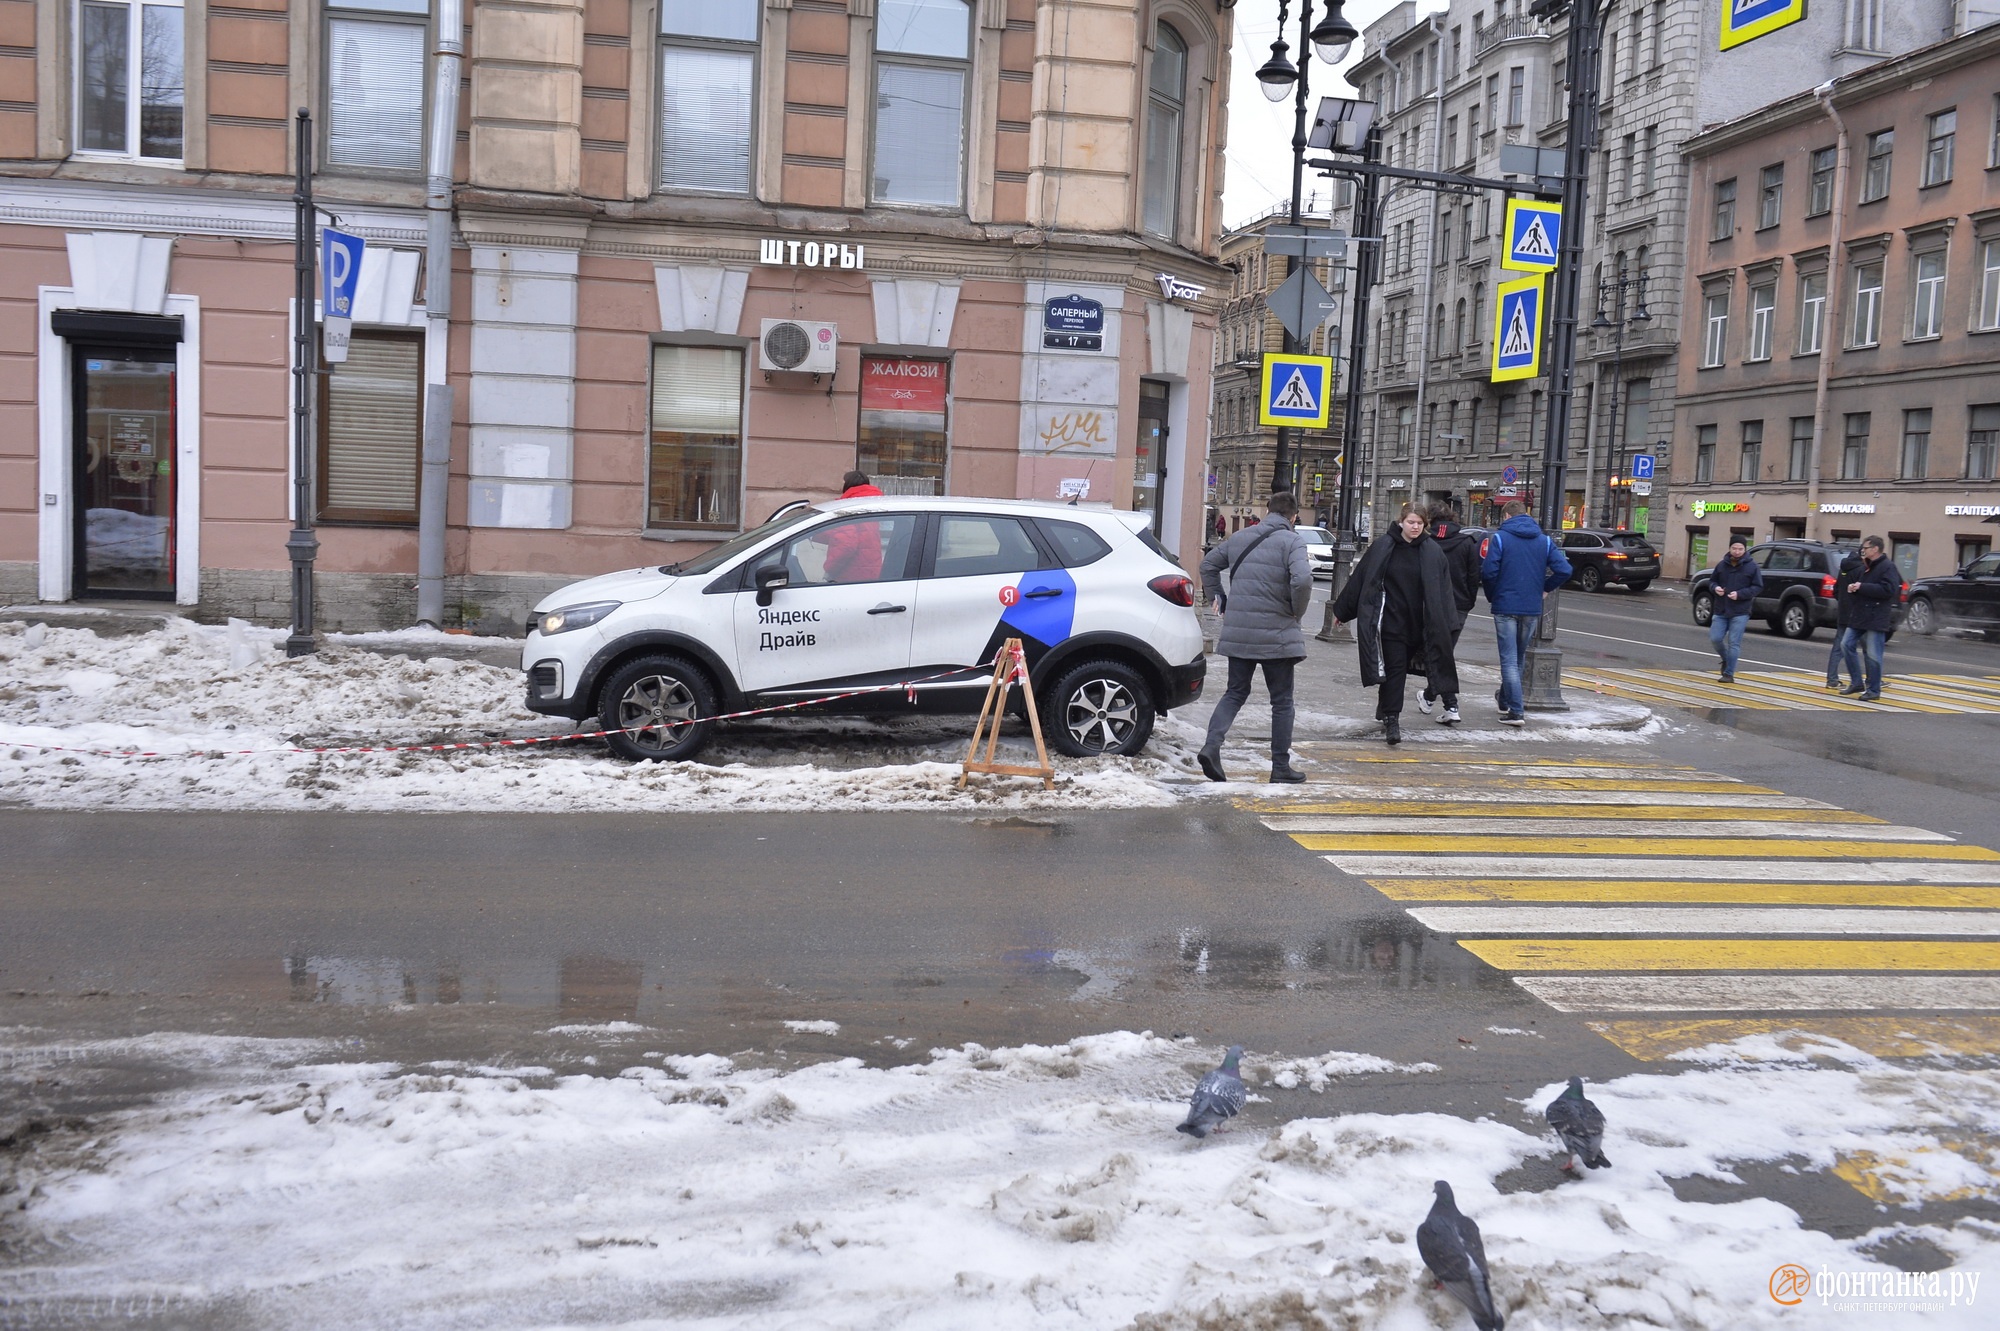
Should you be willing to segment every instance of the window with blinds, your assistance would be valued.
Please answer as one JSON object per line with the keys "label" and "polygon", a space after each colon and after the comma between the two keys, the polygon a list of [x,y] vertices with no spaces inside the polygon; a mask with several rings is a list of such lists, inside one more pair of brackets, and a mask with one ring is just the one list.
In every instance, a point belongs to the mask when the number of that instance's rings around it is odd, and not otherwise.
{"label": "window with blinds", "polygon": [[661,7],[661,119],[659,175],[661,189],[747,195],[751,182],[751,147],[757,41],[760,10],[759,0],[663,0]]}
{"label": "window with blinds", "polygon": [[648,455],[648,527],[735,530],[740,526],[744,353],[741,349],[663,345],[653,348],[653,377]]}
{"label": "window with blinds", "polygon": [[425,57],[429,0],[329,0],[326,34],[326,164],[331,167],[355,167],[414,172],[422,170],[425,90]]}
{"label": "window with blinds", "polygon": [[952,208],[962,204],[965,142],[965,105],[971,34],[971,8],[962,0],[878,0],[876,26],[877,56],[873,196],[878,202]]}
{"label": "window with blinds", "polygon": [[318,517],[323,521],[392,525],[416,525],[421,454],[423,376],[422,334],[356,330],[352,334],[348,361],[328,366],[323,378],[319,417]]}

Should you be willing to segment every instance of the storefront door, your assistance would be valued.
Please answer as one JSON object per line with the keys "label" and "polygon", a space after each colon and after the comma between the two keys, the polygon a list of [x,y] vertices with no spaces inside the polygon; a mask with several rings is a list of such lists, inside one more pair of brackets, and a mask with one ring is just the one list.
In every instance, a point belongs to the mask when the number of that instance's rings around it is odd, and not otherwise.
{"label": "storefront door", "polygon": [[171,345],[75,343],[71,344],[73,401],[72,440],[75,485],[72,595],[172,599],[175,592],[175,348]]}
{"label": "storefront door", "polygon": [[1134,470],[1133,511],[1150,514],[1153,533],[1157,536],[1162,532],[1161,500],[1166,470],[1165,453],[1169,431],[1167,421],[1170,387],[1167,383],[1141,379],[1138,415],[1138,431]]}

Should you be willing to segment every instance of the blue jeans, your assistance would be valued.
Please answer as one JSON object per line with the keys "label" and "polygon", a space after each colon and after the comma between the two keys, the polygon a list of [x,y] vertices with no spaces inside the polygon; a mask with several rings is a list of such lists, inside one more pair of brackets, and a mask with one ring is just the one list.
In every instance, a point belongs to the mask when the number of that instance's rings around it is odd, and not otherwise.
{"label": "blue jeans", "polygon": [[1709,628],[1710,639],[1721,660],[1721,673],[1730,676],[1735,674],[1743,640],[1749,618],[1747,614],[1727,616],[1718,613],[1713,615]]}
{"label": "blue jeans", "polygon": [[1494,613],[1493,617],[1502,681],[1497,701],[1502,711],[1508,714],[1524,713],[1523,687],[1522,683],[1525,654],[1535,640],[1541,615],[1513,615]]}
{"label": "blue jeans", "polygon": [[1827,665],[1827,682],[1830,687],[1839,684],[1842,667],[1845,667],[1850,685],[1857,688],[1862,687],[1863,669],[1858,631],[1844,626],[1837,629],[1829,654]]}
{"label": "blue jeans", "polygon": [[1882,664],[1887,634],[1881,631],[1861,631],[1859,635],[1862,653],[1865,657],[1866,667],[1864,685],[1864,694],[1879,694],[1882,686]]}

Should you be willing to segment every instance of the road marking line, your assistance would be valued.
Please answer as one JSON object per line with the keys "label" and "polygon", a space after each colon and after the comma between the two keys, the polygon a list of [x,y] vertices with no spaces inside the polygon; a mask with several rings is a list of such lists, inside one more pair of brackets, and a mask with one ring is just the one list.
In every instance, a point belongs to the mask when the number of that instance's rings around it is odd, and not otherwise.
{"label": "road marking line", "polygon": [[[1794,1018],[1704,1018],[1689,1020],[1621,1020],[1588,1022],[1590,1027],[1641,1061],[1659,1061],[1698,1049],[1761,1035],[1791,1036],[1775,1042],[1785,1054],[1809,1053],[1831,1038],[1875,1057],[1987,1056],[2000,1049],[2000,1018],[1974,1016],[1951,1018],[1895,1016],[1891,1017],[1818,1017],[1802,1019]],[[1760,1056],[1753,1051],[1731,1051],[1752,1059]]]}
{"label": "road marking line", "polygon": [[[1268,800],[1238,799],[1238,807],[1276,812],[1303,813],[1338,813],[1353,800],[1401,804],[1441,801],[1456,804],[1543,805],[1552,797],[1546,792],[1514,790],[1482,790],[1442,791],[1427,787],[1401,787],[1345,786],[1314,781],[1309,787],[1315,798],[1275,804]],[[1801,797],[1760,793],[1625,792],[1563,791],[1560,799],[1568,805],[1609,805],[1628,807],[1652,808],[1806,810],[1842,812],[1834,805]],[[1324,799],[1326,792],[1348,792],[1338,802]]]}
{"label": "road marking line", "polygon": [[[1905,1155],[1883,1155],[1864,1150],[1840,1153],[1829,1172],[1847,1182],[1865,1197],[1879,1204],[1969,1200],[1988,1196],[1983,1184],[1947,1188],[1933,1181],[1943,1170],[1961,1175],[1976,1171],[1983,1179],[1988,1173],[1986,1142],[1964,1142],[1941,1137],[1939,1147],[1915,1146]],[[1916,1157],[1928,1157],[1934,1163],[1927,1165]]]}
{"label": "road marking line", "polygon": [[1650,934],[1683,936],[1766,934],[1774,935],[1915,936],[2000,936],[2000,908],[1983,911],[1930,911],[1906,909],[1827,909],[1804,911],[1790,908],[1594,905],[1548,906],[1429,906],[1408,909],[1409,914],[1432,931],[1453,936]]}
{"label": "road marking line", "polygon": [[[1541,792],[1544,800],[1551,791],[1576,791],[1661,792],[1675,794],[1778,794],[1769,788],[1724,780],[1696,780],[1586,779],[1538,777],[1513,779],[1512,792]],[[1336,779],[1312,782],[1314,796],[1330,790],[1363,796],[1392,797],[1382,792],[1410,792],[1400,798],[1480,798],[1477,793],[1491,788],[1479,780],[1430,780],[1420,784],[1397,784],[1360,781],[1344,775]]]}
{"label": "road marking line", "polygon": [[1717,883],[1650,880],[1526,880],[1380,879],[1369,884],[1389,898],[1400,901],[1471,902],[1482,901],[1731,904],[1758,905],[1869,906],[2000,909],[2000,886],[1964,887],[1900,884],[1771,883],[1767,884]]}
{"label": "road marking line", "polygon": [[[1523,760],[1516,757],[1454,757],[1448,760],[1450,766],[1496,766],[1517,768],[1588,769],[1602,766],[1597,759],[1545,759]],[[1374,754],[1354,755],[1352,761],[1372,764],[1418,766],[1430,769],[1438,765],[1437,760],[1420,756],[1393,757]],[[1661,764],[1649,766],[1643,770],[1685,774],[1697,770],[1683,765]],[[1308,741],[1313,744],[1330,743],[1326,741]]]}
{"label": "road marking line", "polygon": [[[1657,838],[1722,838],[1821,839],[1830,835],[1828,823],[1784,821],[1605,818],[1539,819],[1531,829],[1534,835]],[[1289,833],[1395,833],[1492,837],[1495,825],[1491,817],[1273,815],[1261,820],[1268,829]],[[1842,840],[1946,843],[1953,839],[1929,830],[1905,826],[1836,824]],[[1519,835],[1518,830],[1508,826],[1501,835]]]}
{"label": "road marking line", "polygon": [[1966,676],[1931,674],[1914,674],[1910,675],[1890,675],[1889,680],[1920,680],[1929,682],[1943,688],[1959,688],[1993,698],[1996,702],[2000,702],[2000,676]]}
{"label": "road marking line", "polygon": [[[1452,836],[1361,833],[1351,835],[1295,833],[1293,839],[1306,849],[1318,851],[1457,853],[1470,850],[1524,854],[1622,855],[1631,857],[1684,856],[1690,851],[1686,845],[1654,844],[1639,836],[1548,837],[1508,833]],[[1825,840],[1776,845],[1776,838],[1716,838],[1700,848],[1707,859],[1758,855],[1837,860],[1869,855],[1915,860],[1985,861],[2000,864],[2000,853],[1982,846],[1954,844],[1898,844],[1891,850],[1864,840]],[[1433,864],[1433,871],[1456,865]]]}
{"label": "road marking line", "polygon": [[[1930,863],[1859,858],[1806,865],[1790,860],[1679,860],[1670,865],[1673,874],[1690,881],[1792,882],[1806,874],[1828,883],[1897,883],[2000,887],[2000,867],[1989,863]],[[1449,873],[1465,879],[1615,879],[1629,875],[1635,866],[1631,856],[1577,857],[1514,855],[1461,856],[1442,863],[1436,856],[1330,854],[1323,857],[1344,872],[1363,879],[1388,878],[1436,879]],[[1660,871],[1670,866],[1655,861],[1643,867]]]}
{"label": "road marking line", "polygon": [[1502,971],[1903,971],[2000,971],[2000,942],[1951,942],[1884,939],[1585,939],[1458,939],[1460,946]]}
{"label": "road marking line", "polygon": [[[1642,766],[1604,765],[1561,767],[1522,765],[1469,765],[1447,759],[1424,763],[1420,770],[1350,773],[1346,779],[1362,782],[1381,780],[1400,782],[1449,778],[1456,784],[1478,784],[1497,780],[1590,781],[1604,779],[1717,782],[1740,785],[1736,778],[1692,769],[1662,769]],[[1294,743],[1294,751],[1312,756],[1315,750],[1326,747],[1322,742]]]}
{"label": "road marking line", "polygon": [[1873,975],[1573,975],[1536,975],[1515,977],[1515,985],[1562,1012],[1845,1011],[1887,1010],[1966,1011],[2000,1010],[2000,977],[1979,976]]}
{"label": "road marking line", "polygon": [[[1856,827],[1883,825],[1882,819],[1843,810],[1820,808],[1741,808],[1722,797],[1713,797],[1713,804],[1695,807],[1648,805],[1633,810],[1620,820],[1603,820],[1637,833],[1671,835],[1664,828],[1677,822],[1705,823],[1726,809],[1732,823],[1812,826],[1843,829],[1844,836]],[[1508,804],[1502,812],[1483,804],[1460,800],[1438,802],[1349,800],[1317,805],[1314,813],[1339,816],[1394,815],[1406,826],[1409,819],[1469,817],[1489,821],[1503,813],[1507,819],[1537,820],[1574,818],[1581,814],[1601,811],[1576,804]],[[1286,819],[1315,816],[1311,814],[1272,814],[1265,819],[1267,826],[1284,831]],[[1243,800],[1241,806],[1255,811],[1269,808],[1266,803]],[[1624,805],[1627,800],[1608,798],[1601,803]]]}
{"label": "road marking line", "polygon": [[1774,679],[1760,673],[1740,672],[1734,684],[1725,684],[1700,672],[1659,669],[1580,667],[1567,672],[1571,678],[1597,692],[1668,701],[1684,705],[1761,710],[1811,710],[1860,713],[1945,714],[1990,714],[2000,710],[2000,701],[1968,690],[1912,683],[1917,677],[1891,675],[1885,684],[1886,697],[1869,703],[1802,680]]}

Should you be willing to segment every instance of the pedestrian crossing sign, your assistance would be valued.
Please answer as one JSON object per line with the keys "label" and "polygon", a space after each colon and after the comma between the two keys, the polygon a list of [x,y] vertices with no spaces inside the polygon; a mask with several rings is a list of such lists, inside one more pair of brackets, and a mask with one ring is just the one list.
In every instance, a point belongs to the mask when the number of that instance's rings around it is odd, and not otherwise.
{"label": "pedestrian crossing sign", "polygon": [[1725,51],[1801,20],[1805,17],[1806,0],[1722,0],[1719,49]]}
{"label": "pedestrian crossing sign", "polygon": [[1538,377],[1545,307],[1543,276],[1536,275],[1499,284],[1498,289],[1490,378],[1494,383]]}
{"label": "pedestrian crossing sign", "polygon": [[1325,429],[1329,423],[1332,397],[1333,361],[1328,357],[1284,353],[1267,355],[1263,363],[1258,423],[1265,425]]}
{"label": "pedestrian crossing sign", "polygon": [[1503,267],[1520,272],[1543,273],[1553,271],[1557,266],[1561,235],[1562,216],[1560,203],[1510,198],[1506,206],[1505,220],[1508,245]]}

